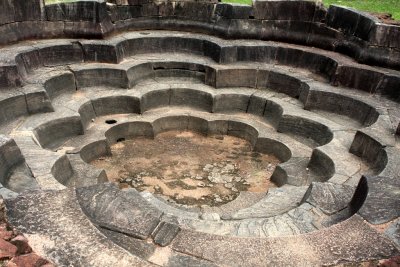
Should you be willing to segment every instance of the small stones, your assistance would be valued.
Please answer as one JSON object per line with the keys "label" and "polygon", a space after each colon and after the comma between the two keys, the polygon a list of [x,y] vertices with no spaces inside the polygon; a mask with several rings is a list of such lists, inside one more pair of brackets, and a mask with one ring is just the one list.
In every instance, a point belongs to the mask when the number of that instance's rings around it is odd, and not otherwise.
{"label": "small stones", "polygon": [[[113,157],[105,157],[104,161],[98,161],[100,168],[107,169],[106,165],[111,167],[112,172],[118,174],[113,177],[107,172],[109,179],[119,181],[121,188],[134,187],[138,192],[147,191],[165,197],[178,205],[198,205],[219,206],[236,198],[240,191],[244,191],[254,185],[268,186],[264,179],[268,179],[267,175],[260,174],[261,172],[266,173],[267,164],[271,161],[259,152],[252,151],[250,143],[240,138],[222,135],[217,135],[212,138],[197,135],[192,132],[184,132],[170,131],[157,135],[154,141],[146,140],[128,140],[124,142],[124,146],[116,145],[112,147]],[[123,168],[119,168],[115,165],[122,163]],[[130,155],[128,151],[135,151],[134,155]],[[267,168],[275,168],[272,163]]]}
{"label": "small stones", "polygon": [[233,188],[233,184],[231,183],[225,183],[224,186],[225,188],[232,189]]}
{"label": "small stones", "polygon": [[203,169],[204,172],[209,172],[213,169],[213,165],[210,164],[206,164]]}
{"label": "small stones", "polygon": [[217,204],[218,203],[224,202],[223,201],[219,195],[215,194],[214,195],[214,200]]}
{"label": "small stones", "polygon": [[200,175],[195,175],[197,176],[192,177],[192,179],[201,180],[205,179],[204,178],[204,177]]}

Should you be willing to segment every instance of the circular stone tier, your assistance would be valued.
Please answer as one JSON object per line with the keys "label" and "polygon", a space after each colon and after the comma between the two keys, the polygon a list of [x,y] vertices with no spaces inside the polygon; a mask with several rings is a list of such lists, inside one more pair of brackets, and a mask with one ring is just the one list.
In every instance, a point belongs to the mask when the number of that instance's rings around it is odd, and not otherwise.
{"label": "circular stone tier", "polygon": [[59,266],[332,266],[337,264],[384,260],[399,256],[400,175],[400,26],[382,24],[370,15],[334,5],[327,10],[317,1],[254,1],[252,6],[221,3],[214,1],[141,2],[123,1],[85,1],[47,5],[41,0],[9,0],[0,12],[0,83],[0,193],[5,203],[7,224],[24,234],[35,252]]}

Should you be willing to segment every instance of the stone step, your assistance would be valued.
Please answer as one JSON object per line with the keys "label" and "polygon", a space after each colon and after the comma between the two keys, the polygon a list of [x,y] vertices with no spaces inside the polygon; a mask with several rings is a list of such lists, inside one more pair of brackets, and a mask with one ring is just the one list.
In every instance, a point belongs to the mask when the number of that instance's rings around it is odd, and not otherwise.
{"label": "stone step", "polygon": [[73,174],[70,179],[66,182],[65,186],[70,187],[84,187],[101,183],[108,182],[107,176],[105,170],[100,170],[84,162],[79,154],[69,154],[67,156],[71,165],[73,172]]}
{"label": "stone step", "polygon": [[123,233],[142,239],[148,238],[153,232],[159,224],[162,213],[151,205],[134,189],[128,189],[124,191],[119,190],[115,184],[102,184],[89,187],[77,188],[77,197],[85,214],[90,218],[92,222],[104,228]]}
{"label": "stone step", "polygon": [[318,208],[327,215],[332,215],[341,211],[348,207],[351,199],[352,199],[355,189],[354,187],[346,185],[335,184],[331,183],[323,183],[313,182],[308,189],[300,203],[304,203],[306,202]]}
{"label": "stone step", "polygon": [[266,218],[271,217],[288,212],[288,211],[297,207],[301,202],[307,190],[307,186],[302,186],[300,187],[287,185],[279,188],[274,188],[270,189],[266,195],[252,206],[239,210],[229,216],[223,216],[222,219],[227,220],[235,220],[255,218]]}
{"label": "stone step", "polygon": [[334,265],[339,263],[337,254],[340,250],[340,260],[351,262],[359,262],[363,259],[378,258],[389,258],[394,255],[398,254],[398,250],[393,243],[373,229],[358,216],[353,217],[332,227],[302,235],[289,236],[270,238],[253,238],[223,237],[191,230],[182,229],[172,243],[172,248],[177,251],[206,259],[221,265],[234,266],[290,266],[294,264],[301,266],[313,266]]}
{"label": "stone step", "polygon": [[190,229],[197,231],[216,235],[227,236],[252,237],[252,236],[261,237],[270,237],[294,235],[310,232],[322,228],[321,222],[327,217],[307,203],[302,205],[294,208],[288,212],[270,217],[264,218],[253,218],[229,220],[194,220],[182,218],[177,218],[177,222],[181,228]]}
{"label": "stone step", "polygon": [[10,200],[6,202],[8,222],[26,236],[30,241],[30,246],[35,250],[58,266],[133,266],[153,266],[153,265],[129,253],[108,239],[96,228],[84,214],[78,201],[74,189],[69,189],[60,191],[43,191],[25,194],[15,199]]}

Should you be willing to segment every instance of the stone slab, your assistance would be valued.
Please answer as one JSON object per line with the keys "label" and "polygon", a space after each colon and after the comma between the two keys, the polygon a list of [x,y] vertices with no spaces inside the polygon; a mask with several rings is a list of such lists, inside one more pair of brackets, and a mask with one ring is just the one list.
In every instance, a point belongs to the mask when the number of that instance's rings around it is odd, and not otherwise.
{"label": "stone slab", "polygon": [[149,237],[156,228],[159,223],[162,212],[154,208],[144,200],[136,190],[132,189],[124,191],[119,190],[116,185],[110,184],[102,184],[100,185],[77,189],[77,195],[83,210],[92,221],[100,226],[110,230],[120,232],[142,239]]}
{"label": "stone slab", "polygon": [[372,177],[366,177],[368,187],[367,196],[365,201],[358,213],[369,222],[373,224],[382,224],[391,221],[396,218],[400,217],[400,180],[396,177]]}
{"label": "stone slab", "polygon": [[8,222],[14,227],[24,234],[33,250],[37,252],[42,256],[48,259],[58,266],[153,266],[147,262],[134,256],[113,243],[97,230],[83,213],[77,200],[74,189],[60,191],[43,191],[20,195],[17,199],[6,200],[6,206]]}
{"label": "stone slab", "polygon": [[232,266],[292,266],[294,262],[299,266],[311,266],[334,265],[343,262],[359,262],[372,259],[381,258],[389,258],[399,253],[398,249],[391,242],[371,228],[360,218],[356,216],[335,226],[305,235],[269,239],[247,238],[237,238],[211,235],[187,230],[182,230],[175,239],[172,244],[172,248],[177,251],[199,257],[213,262],[217,264]]}

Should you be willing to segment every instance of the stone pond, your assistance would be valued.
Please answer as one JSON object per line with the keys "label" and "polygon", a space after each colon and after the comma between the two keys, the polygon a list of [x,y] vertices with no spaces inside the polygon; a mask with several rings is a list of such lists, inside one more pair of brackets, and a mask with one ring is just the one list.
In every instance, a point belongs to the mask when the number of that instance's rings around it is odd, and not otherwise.
{"label": "stone pond", "polygon": [[[369,14],[336,5],[325,8],[319,1],[287,0],[255,0],[252,6],[222,3],[214,0],[180,1],[127,0],[85,1],[46,5],[43,0],[6,0],[0,10],[0,185],[4,211],[3,226],[9,236],[0,240],[0,252],[4,250],[4,239],[15,245],[22,239],[32,249],[12,254],[37,253],[33,257],[40,266],[252,266],[333,266],[344,264],[399,262],[400,228],[400,26],[385,24]],[[1,257],[19,263],[10,253]]]}

